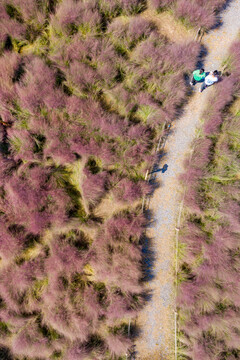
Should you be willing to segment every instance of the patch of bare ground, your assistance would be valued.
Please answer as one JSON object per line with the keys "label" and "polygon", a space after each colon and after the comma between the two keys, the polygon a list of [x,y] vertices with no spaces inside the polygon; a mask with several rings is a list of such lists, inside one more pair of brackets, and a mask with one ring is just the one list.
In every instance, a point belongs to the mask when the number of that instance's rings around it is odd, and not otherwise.
{"label": "patch of bare ground", "polygon": [[196,30],[192,29],[188,29],[168,11],[158,13],[154,10],[149,8],[141,14],[146,19],[152,21],[157,27],[159,32],[163,35],[167,37],[170,41],[175,42],[183,42],[191,40],[194,40],[196,35]]}
{"label": "patch of bare ground", "polygon": [[[111,217],[115,214],[123,210],[125,210],[129,209],[129,204],[125,203],[127,202],[116,200],[118,201],[112,201],[112,197],[111,192],[108,196],[103,199],[102,200],[95,209],[94,211],[94,215],[98,217],[103,217],[101,218],[107,219]],[[136,201],[131,203],[131,209],[136,207],[141,203],[138,201]]]}

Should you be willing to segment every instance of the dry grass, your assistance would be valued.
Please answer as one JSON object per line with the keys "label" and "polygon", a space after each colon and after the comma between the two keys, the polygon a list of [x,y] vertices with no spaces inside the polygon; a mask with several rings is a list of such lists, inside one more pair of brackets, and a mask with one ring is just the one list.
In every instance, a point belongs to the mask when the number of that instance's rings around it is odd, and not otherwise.
{"label": "dry grass", "polygon": [[230,108],[231,115],[232,113],[234,116],[238,114],[240,111],[240,97],[235,101],[234,102]]}
{"label": "dry grass", "polygon": [[148,9],[141,14],[144,18],[149,20],[153,22],[157,27],[159,32],[163,35],[167,37],[170,41],[178,43],[181,42],[189,41],[190,40],[194,40],[196,35],[195,31],[192,29],[188,29],[169,12],[165,12],[159,13],[151,9]]}
{"label": "dry grass", "polygon": [[[123,210],[125,210],[129,209],[129,203],[124,202],[119,200],[113,201],[112,195],[108,193],[108,196],[104,198],[96,208],[95,207],[94,214],[97,216],[105,218],[103,219],[108,219],[112,217],[115,214]],[[139,199],[138,200],[131,203],[131,209],[136,208],[140,203]]]}
{"label": "dry grass", "polygon": [[[83,194],[82,188],[82,184],[84,180],[84,175],[83,170],[85,166],[87,160],[88,159],[84,157],[80,160],[78,160],[68,165],[67,164],[67,169],[70,173],[69,180],[71,184],[77,190],[82,194]],[[89,210],[88,205],[86,200],[82,195],[81,202],[82,203],[85,213],[88,214],[89,214]]]}

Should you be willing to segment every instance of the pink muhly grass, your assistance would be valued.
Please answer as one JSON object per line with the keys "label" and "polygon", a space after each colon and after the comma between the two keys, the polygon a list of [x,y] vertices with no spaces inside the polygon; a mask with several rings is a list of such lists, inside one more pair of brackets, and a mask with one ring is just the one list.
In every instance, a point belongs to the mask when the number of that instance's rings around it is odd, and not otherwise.
{"label": "pink muhly grass", "polygon": [[39,332],[36,324],[31,320],[26,327],[16,335],[14,337],[12,341],[12,345],[11,349],[14,354],[22,356],[30,357],[49,358],[52,353],[52,350],[48,342],[47,338],[44,338]]}
{"label": "pink muhly grass", "polygon": [[24,39],[26,29],[26,25],[21,23],[20,23],[14,19],[11,19],[7,13],[5,8],[3,4],[0,4],[0,16],[1,20],[0,25],[0,42],[1,42],[5,41],[7,36],[11,36],[15,38],[20,40]]}
{"label": "pink muhly grass", "polygon": [[[213,315],[215,314],[204,314],[206,315],[199,316],[197,320],[198,321],[198,325],[201,330],[201,331],[205,331],[209,330],[210,325],[212,321],[213,321],[215,316]],[[189,327],[189,333],[191,330],[191,324]]]}
{"label": "pink muhly grass", "polygon": [[90,63],[97,64],[97,71],[107,83],[109,81],[116,76],[116,63],[117,55],[111,43],[108,39],[98,39],[91,37],[87,37],[84,41],[79,39],[79,36],[73,38],[73,42],[67,47],[66,52],[66,58],[71,61],[82,61]]}
{"label": "pink muhly grass", "polygon": [[101,80],[100,79],[96,71],[91,67],[85,64],[74,61],[70,64],[70,68],[68,72],[67,73],[67,77],[68,75],[69,79],[83,90],[88,88],[89,86],[94,85],[97,81]]}
{"label": "pink muhly grass", "polygon": [[127,22],[124,21],[121,17],[117,17],[109,24],[108,29],[108,33],[112,35],[111,36],[117,39],[121,39],[124,43],[128,44],[128,42],[126,38],[127,32],[129,26]]}
{"label": "pink muhly grass", "polygon": [[0,112],[0,116],[3,122],[10,123],[12,123],[14,120],[14,118],[10,111],[6,109],[2,109]]}
{"label": "pink muhly grass", "polygon": [[10,310],[18,312],[20,304],[19,303],[21,297],[24,293],[31,285],[33,280],[31,274],[27,273],[27,271],[23,268],[16,267],[12,267],[8,266],[2,271],[0,276],[1,278],[0,290],[2,298]]}
{"label": "pink muhly grass", "polygon": [[[15,97],[15,94],[13,80],[15,71],[17,68],[20,62],[20,58],[18,54],[14,53],[9,53],[11,54],[3,54],[0,58],[0,100],[7,105],[7,102],[11,100]],[[6,110],[4,108],[0,110],[0,115],[4,114],[4,110],[5,111],[5,113],[9,106],[8,105]]]}
{"label": "pink muhly grass", "polygon": [[205,245],[204,254],[205,259],[207,260],[211,267],[212,266],[213,266],[217,268],[219,267],[223,267],[227,269],[229,265],[229,261],[228,256],[226,252],[218,242],[217,244],[213,243],[212,245],[207,244]]}
{"label": "pink muhly grass", "polygon": [[16,332],[15,333],[21,330],[27,323],[29,319],[23,318],[22,316],[18,316],[18,314],[9,310],[5,309],[1,309],[0,312],[0,318],[2,322],[6,322],[7,323],[11,326],[12,332]]}
{"label": "pink muhly grass", "polygon": [[89,354],[85,347],[82,346],[81,342],[78,341],[72,345],[71,346],[68,350],[65,359],[68,360],[84,360],[86,359],[88,354]]}
{"label": "pink muhly grass", "polygon": [[102,172],[97,174],[92,174],[89,170],[85,169],[84,172],[85,178],[82,185],[83,192],[83,196],[86,198],[90,205],[96,205],[97,203],[101,198],[105,192],[105,186],[107,177],[107,173],[106,172]]}
{"label": "pink muhly grass", "polygon": [[5,184],[11,176],[11,174],[13,170],[16,165],[15,161],[12,159],[3,157],[2,153],[1,155],[0,153],[0,182],[1,186]]}
{"label": "pink muhly grass", "polygon": [[5,287],[5,291],[11,294],[12,300],[16,301],[32,286],[35,279],[37,276],[40,280],[43,276],[43,269],[41,269],[41,266],[38,261],[30,261],[26,262],[19,266],[12,265],[11,267],[6,267],[4,271],[2,272],[1,277],[3,287]]}
{"label": "pink muhly grass", "polygon": [[97,39],[92,37],[87,37],[85,40],[79,39],[79,35],[75,35],[72,39],[71,43],[69,45],[66,49],[66,58],[69,62],[86,60],[90,55],[91,59],[94,55],[94,60],[96,60],[97,59],[101,48],[100,44],[101,44],[100,40]]}
{"label": "pink muhly grass", "polygon": [[208,12],[206,15],[206,11],[204,7],[199,5],[194,1],[188,0],[179,0],[177,3],[177,7],[176,12],[177,16],[182,18],[186,18],[192,25],[197,27],[202,26],[206,28],[210,28],[214,25],[216,20],[215,15],[213,11],[208,10]]}
{"label": "pink muhly grass", "polygon": [[218,85],[216,89],[216,95],[214,98],[213,106],[215,112],[220,111],[222,111],[227,104],[231,103],[232,99],[233,99],[233,95],[236,89],[236,84],[238,83],[238,79],[234,76],[228,76],[230,77],[225,77]]}
{"label": "pink muhly grass", "polygon": [[98,293],[94,289],[90,287],[86,287],[84,290],[84,305],[86,313],[86,318],[88,318],[91,323],[93,327],[97,328],[99,316],[103,315],[104,311],[98,300]]}
{"label": "pink muhly grass", "polygon": [[180,240],[187,245],[187,249],[188,253],[187,252],[186,257],[187,261],[191,260],[190,259],[194,261],[196,256],[200,254],[202,250],[202,246],[205,244],[206,240],[206,239],[203,234],[202,236],[198,236],[193,234],[191,234],[184,236],[183,239]]}
{"label": "pink muhly grass", "polygon": [[[49,180],[48,183],[41,187],[40,184],[31,184],[31,180],[22,179],[21,179],[14,174],[5,186],[6,194],[6,213],[11,221],[15,221],[27,227],[30,232],[39,233],[44,228],[48,227],[51,222],[58,224],[63,223],[66,219],[65,211],[68,198],[61,189],[53,188]],[[31,172],[34,172],[32,168],[28,173],[29,179],[31,179]]]}
{"label": "pink muhly grass", "polygon": [[23,18],[23,20],[28,21],[32,19],[34,17],[36,22],[36,18],[40,18],[42,15],[42,19],[44,23],[44,14],[40,14],[42,13],[40,12],[44,10],[44,7],[43,2],[36,3],[35,1],[29,0],[14,0],[12,1],[13,5],[17,8],[20,8],[20,11]]}
{"label": "pink muhly grass", "polygon": [[128,129],[128,131],[127,136],[131,139],[140,139],[145,136],[146,131],[146,127],[142,125],[137,124],[137,125],[130,126]]}
{"label": "pink muhly grass", "polygon": [[209,135],[213,134],[218,131],[219,128],[223,121],[223,117],[221,113],[215,113],[204,125],[204,131],[205,135]]}
{"label": "pink muhly grass", "polygon": [[58,5],[56,9],[54,17],[56,17],[58,20],[61,26],[65,26],[72,23],[76,23],[79,21],[79,17],[81,12],[82,3],[77,3],[72,0],[67,0],[69,1],[64,1],[59,4]]}
{"label": "pink muhly grass", "polygon": [[66,274],[70,274],[76,272],[81,272],[85,264],[86,260],[83,253],[82,255],[73,245],[67,244],[62,244],[58,241],[53,243],[51,247],[51,254],[49,258],[45,262],[46,268],[49,274],[53,273],[65,272]]}
{"label": "pink muhly grass", "polygon": [[198,167],[196,168],[201,168],[208,163],[209,158],[210,154],[210,148],[212,144],[212,141],[209,139],[206,138],[202,139],[197,139],[194,143],[194,151],[191,160],[191,166]]}
{"label": "pink muhly grass", "polygon": [[225,228],[220,228],[214,235],[217,240],[220,239],[220,242],[225,244],[224,245],[224,246],[229,249],[233,249],[237,248],[239,241],[239,240],[236,234],[231,233],[232,229],[231,228],[227,228],[223,227]]}
{"label": "pink muhly grass", "polygon": [[237,80],[235,76],[231,76],[227,78],[225,77],[222,82],[218,84],[216,89],[215,92],[215,96],[210,109],[210,114],[205,113],[205,115],[208,119],[204,126],[204,131],[206,135],[209,135],[216,132],[223,121],[223,118],[222,111],[226,105],[227,105],[231,102],[233,98],[233,94],[236,88],[236,84]]}
{"label": "pink muhly grass", "polygon": [[207,260],[203,260],[205,261],[197,268],[197,285],[199,288],[200,290],[200,287],[205,287],[208,282],[208,280],[212,279],[216,274],[216,269],[215,269],[213,264],[210,264]]}
{"label": "pink muhly grass", "polygon": [[3,260],[10,260],[16,256],[18,252],[20,252],[23,246],[23,241],[21,238],[13,237],[7,230],[5,226],[5,222],[1,221],[0,224],[0,255]]}
{"label": "pink muhly grass", "polygon": [[150,3],[151,7],[155,8],[155,9],[159,10],[165,7],[168,7],[175,3],[176,0],[150,0]]}
{"label": "pink muhly grass", "polygon": [[195,342],[193,346],[192,353],[193,359],[200,360],[204,359],[209,360],[211,360],[211,358],[206,351],[204,345],[197,342]]}
{"label": "pink muhly grass", "polygon": [[129,300],[125,297],[121,296],[113,295],[109,297],[111,302],[106,311],[106,313],[107,321],[109,325],[113,324],[116,319],[120,319],[125,317],[129,317],[131,318],[135,316],[136,315],[136,311],[132,309],[131,309]]}
{"label": "pink muhly grass", "polygon": [[198,286],[195,284],[197,283],[189,282],[186,282],[182,283],[180,288],[179,293],[177,297],[177,303],[179,307],[185,308],[194,309],[195,303],[197,299],[198,295]]}
{"label": "pink muhly grass", "polygon": [[74,341],[78,339],[82,341],[82,342],[86,341],[89,335],[90,328],[89,330],[90,325],[88,321],[75,313],[73,313],[69,307],[69,305],[60,300],[58,295],[58,300],[54,303],[47,303],[43,304],[44,310],[43,322],[47,325],[53,327],[56,331],[64,336],[71,341]]}
{"label": "pink muhly grass", "polygon": [[28,131],[23,129],[19,130],[13,128],[9,128],[11,129],[8,129],[8,136],[11,146],[11,150],[13,157],[15,161],[22,160],[32,160],[36,157],[34,153],[33,154],[35,142]]}
{"label": "pink muhly grass", "polygon": [[[124,157],[124,161],[128,160],[127,161],[129,165],[133,166],[139,163],[143,163],[142,162],[145,158],[145,156],[148,152],[148,145],[143,143],[139,143],[134,145],[125,152]],[[134,190],[133,188],[133,192],[134,194]],[[136,190],[136,187],[135,188]]]}
{"label": "pink muhly grass", "polygon": [[64,94],[59,91],[61,90],[55,89],[55,75],[54,71],[49,68],[41,59],[37,58],[33,58],[26,66],[26,71],[19,84],[16,85],[16,90],[22,105],[31,111],[36,111],[41,106],[46,106],[50,109],[64,106]]}
{"label": "pink muhly grass", "polygon": [[124,291],[137,292],[141,291],[141,287],[139,281],[141,277],[141,273],[139,260],[134,259],[134,260],[129,257],[127,244],[124,248],[124,253],[121,249],[123,250],[121,245],[118,252],[118,244],[112,245],[114,253],[113,254],[109,253],[109,248],[107,244],[103,234],[103,238],[98,239],[94,244],[94,251],[96,251],[96,256],[91,259],[91,265],[95,271],[97,281],[103,281],[111,285],[120,287]]}
{"label": "pink muhly grass", "polygon": [[106,342],[108,347],[111,354],[114,355],[120,356],[125,354],[130,346],[131,346],[131,342],[130,339],[127,338],[120,335],[116,335],[110,334],[106,337]]}
{"label": "pink muhly grass", "polygon": [[47,140],[47,144],[44,147],[44,158],[46,159],[50,157],[52,158],[54,162],[61,165],[65,165],[67,163],[71,163],[76,159],[74,154],[69,145],[65,143],[64,145],[57,137],[50,136],[53,138]]}
{"label": "pink muhly grass", "polygon": [[167,93],[168,93],[166,102],[164,105],[164,109],[168,114],[171,118],[175,116],[176,110],[177,105],[180,105],[183,100],[185,96],[186,88],[183,77],[179,74],[175,74],[175,75],[169,77],[164,83],[164,88]]}
{"label": "pink muhly grass", "polygon": [[127,259],[127,256],[119,253],[114,253],[112,256],[112,260],[113,264],[112,269],[112,273],[115,274],[115,278],[112,283],[118,284],[119,288],[120,286],[123,291],[137,292],[141,291],[141,287],[139,283],[139,281],[141,277],[141,272],[140,265],[138,261],[133,262],[133,260]]}
{"label": "pink muhly grass", "polygon": [[233,201],[229,200],[231,201],[227,201],[221,206],[220,210],[229,224],[229,229],[233,232],[239,232],[240,230],[239,216],[240,214],[240,208],[239,204],[235,201]]}
{"label": "pink muhly grass", "polygon": [[136,183],[126,178],[124,178],[124,179],[120,181],[114,191],[114,193],[118,200],[128,201],[129,202],[140,199],[149,192],[150,189],[149,186],[145,186],[145,182],[141,181],[140,181]]}
{"label": "pink muhly grass", "polygon": [[69,1],[64,1],[57,6],[56,11],[54,17],[52,15],[52,19],[56,18],[58,21],[61,27],[67,27],[67,25],[75,24],[76,25],[87,23],[93,26],[97,25],[101,20],[100,16],[96,10],[96,4],[95,0],[82,3],[80,2],[77,3],[73,0],[67,0]]}
{"label": "pink muhly grass", "polygon": [[143,229],[143,225],[145,221],[143,217],[141,216],[134,216],[124,217],[119,215],[109,220],[108,221],[106,225],[106,235],[114,239],[120,239],[123,237],[135,236],[138,237],[142,234]]}
{"label": "pink muhly grass", "polygon": [[239,41],[235,41],[231,46],[229,53],[232,54],[233,58],[233,62],[232,67],[234,72],[238,77],[240,74],[240,48]]}
{"label": "pink muhly grass", "polygon": [[101,128],[101,132],[112,138],[125,135],[126,125],[127,127],[126,121],[120,120],[119,119],[117,115],[105,115],[105,114],[102,116],[98,116],[92,123],[93,126],[99,127],[100,130]]}
{"label": "pink muhly grass", "polygon": [[203,170],[200,168],[191,167],[192,163],[185,171],[184,173],[179,176],[181,177],[179,177],[182,182],[187,185],[192,185],[193,188],[196,183],[204,174]]}
{"label": "pink muhly grass", "polygon": [[[147,40],[143,41],[138,45],[137,46],[134,52],[134,58],[136,63],[141,65],[145,64],[148,66],[152,69],[154,69],[154,66],[157,65],[157,64],[161,57],[161,51],[163,47],[163,45],[158,47],[154,44],[154,40],[155,40],[154,36],[150,36]],[[150,65],[148,59],[151,57],[152,61]],[[144,68],[144,72],[146,75],[146,71]],[[148,69],[148,68],[149,67],[145,68]]]}
{"label": "pink muhly grass", "polygon": [[198,214],[201,214],[202,211],[199,202],[199,196],[197,190],[194,186],[190,186],[189,185],[188,190],[185,195],[184,201],[185,205],[186,206],[190,209],[191,209]]}
{"label": "pink muhly grass", "polygon": [[129,14],[135,14],[137,12],[141,11],[144,7],[145,3],[144,0],[120,0],[120,3],[123,9],[123,13],[128,15]]}
{"label": "pink muhly grass", "polygon": [[[194,42],[189,42],[186,44],[170,44],[166,45],[160,59],[161,57],[168,67],[169,66],[176,71],[182,69],[182,71],[186,71],[186,72],[195,67],[196,60],[199,54],[200,49],[200,45],[198,43]],[[182,72],[178,73],[181,74]]]}
{"label": "pink muhly grass", "polygon": [[84,103],[83,99],[78,98],[78,97],[73,95],[73,96],[68,97],[66,104],[67,111],[70,115],[74,115],[82,112],[82,109],[84,105]]}

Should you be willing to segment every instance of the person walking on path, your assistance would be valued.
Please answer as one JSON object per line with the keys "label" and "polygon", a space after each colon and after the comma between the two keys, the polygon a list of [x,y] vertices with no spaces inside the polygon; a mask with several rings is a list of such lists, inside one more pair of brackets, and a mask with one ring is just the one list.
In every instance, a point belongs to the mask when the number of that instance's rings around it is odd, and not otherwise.
{"label": "person walking on path", "polygon": [[194,71],[193,70],[192,78],[190,82],[190,85],[194,85],[198,82],[200,82],[204,80],[206,76],[206,74],[203,68],[202,69],[198,69]]}
{"label": "person walking on path", "polygon": [[217,70],[213,71],[212,73],[212,70],[208,76],[206,76],[205,80],[201,86],[201,89],[200,87],[199,92],[201,92],[206,88],[212,85],[217,82],[218,82],[219,78],[218,77],[218,71]]}

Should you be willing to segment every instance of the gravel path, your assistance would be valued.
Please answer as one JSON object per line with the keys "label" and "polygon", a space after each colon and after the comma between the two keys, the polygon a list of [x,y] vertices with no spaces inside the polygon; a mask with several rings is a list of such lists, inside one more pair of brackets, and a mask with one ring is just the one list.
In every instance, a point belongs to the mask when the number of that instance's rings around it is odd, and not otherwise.
{"label": "gravel path", "polygon": [[[154,265],[153,272],[154,278],[146,284],[146,288],[152,292],[152,296],[147,305],[139,316],[137,323],[141,329],[141,333],[136,343],[136,358],[143,360],[170,360],[174,359],[174,318],[175,298],[174,294],[175,234],[176,219],[179,209],[181,194],[181,188],[178,179],[179,174],[183,172],[183,161],[189,151],[196,129],[200,124],[202,109],[204,109],[206,102],[213,88],[208,88],[202,93],[197,92],[199,85],[196,85],[196,92],[186,107],[185,111],[181,118],[177,120],[173,133],[169,137],[166,144],[165,149],[167,153],[160,165],[168,164],[168,170],[164,173],[158,172],[156,176],[160,183],[160,188],[156,190],[150,204],[150,208],[153,212],[155,217],[153,224],[149,227],[147,236],[152,239],[152,248],[155,254],[156,259]],[[205,60],[204,66],[206,70],[212,70],[219,69],[223,60],[227,55],[229,47],[237,36],[240,30],[240,0],[233,0],[222,14],[222,19],[223,25],[219,28],[212,31],[204,37],[203,43],[208,49],[209,53]]]}

